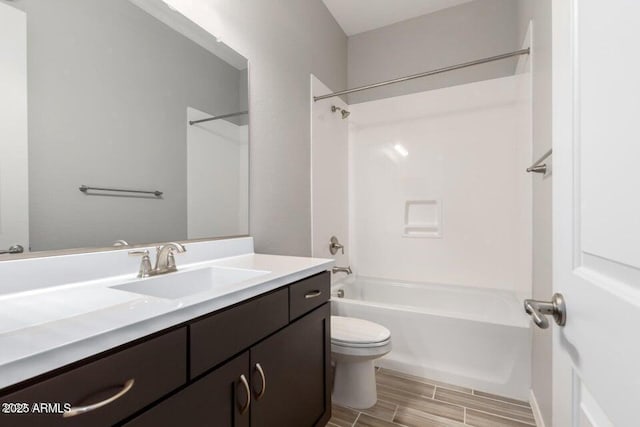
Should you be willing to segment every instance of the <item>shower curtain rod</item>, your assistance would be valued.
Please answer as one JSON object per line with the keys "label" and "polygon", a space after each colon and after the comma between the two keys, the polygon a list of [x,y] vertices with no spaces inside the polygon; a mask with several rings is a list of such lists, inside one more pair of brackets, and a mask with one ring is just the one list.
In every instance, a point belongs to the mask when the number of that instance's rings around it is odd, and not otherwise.
{"label": "shower curtain rod", "polygon": [[425,72],[411,75],[386,81],[354,88],[319,96],[314,96],[314,102],[325,99],[344,95],[380,87],[415,79],[451,71],[481,64],[500,60],[516,56],[528,54],[530,53],[530,47],[512,52],[476,60]]}
{"label": "shower curtain rod", "polygon": [[209,118],[192,121],[189,121],[189,124],[192,125],[200,123],[205,122],[232,117],[241,115],[248,114],[248,111],[242,111],[240,112],[232,113],[215,116]]}

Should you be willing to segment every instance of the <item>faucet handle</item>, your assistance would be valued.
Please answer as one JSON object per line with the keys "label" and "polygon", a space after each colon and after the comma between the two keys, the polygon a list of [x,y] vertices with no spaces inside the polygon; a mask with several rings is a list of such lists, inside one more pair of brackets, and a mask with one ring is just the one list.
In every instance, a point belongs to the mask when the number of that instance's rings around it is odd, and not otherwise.
{"label": "faucet handle", "polygon": [[148,277],[153,269],[151,263],[148,250],[144,249],[145,250],[134,250],[127,252],[131,256],[141,256],[142,258],[137,278],[141,278]]}
{"label": "faucet handle", "polygon": [[330,244],[329,246],[330,252],[333,256],[334,255],[336,254],[338,250],[341,250],[341,253],[344,254],[344,245],[340,244],[338,239],[336,236],[332,236],[330,240]]}

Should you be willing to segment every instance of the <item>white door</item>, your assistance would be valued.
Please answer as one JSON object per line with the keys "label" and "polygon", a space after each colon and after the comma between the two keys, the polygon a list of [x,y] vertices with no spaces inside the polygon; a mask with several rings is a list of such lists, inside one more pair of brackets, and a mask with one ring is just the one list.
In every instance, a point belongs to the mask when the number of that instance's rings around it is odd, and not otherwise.
{"label": "white door", "polygon": [[0,253],[12,246],[19,245],[28,250],[28,191],[27,104],[27,62],[26,13],[4,3],[0,3]]}
{"label": "white door", "polygon": [[554,395],[553,418],[555,427],[584,426],[640,426],[640,139],[638,135],[640,123],[640,57],[638,53],[640,2],[636,0],[553,0],[553,126],[554,176],[553,214],[554,228],[554,290],[564,294],[567,308],[567,322],[565,328],[554,327]]}

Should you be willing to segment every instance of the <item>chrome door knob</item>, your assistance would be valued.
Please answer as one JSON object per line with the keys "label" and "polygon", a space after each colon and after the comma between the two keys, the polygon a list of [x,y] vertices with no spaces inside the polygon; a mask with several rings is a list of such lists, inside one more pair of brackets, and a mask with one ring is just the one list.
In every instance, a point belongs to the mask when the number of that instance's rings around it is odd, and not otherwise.
{"label": "chrome door knob", "polygon": [[547,329],[550,325],[545,315],[552,315],[556,323],[560,326],[564,326],[566,323],[566,305],[563,295],[559,293],[554,293],[550,302],[527,299],[524,302],[524,308],[526,313],[530,315],[537,326],[542,329]]}

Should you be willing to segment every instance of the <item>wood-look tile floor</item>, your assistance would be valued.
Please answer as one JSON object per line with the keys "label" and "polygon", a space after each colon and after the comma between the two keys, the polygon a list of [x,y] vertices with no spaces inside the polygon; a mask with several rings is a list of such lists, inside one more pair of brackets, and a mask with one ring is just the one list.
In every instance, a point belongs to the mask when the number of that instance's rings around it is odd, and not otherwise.
{"label": "wood-look tile floor", "polygon": [[378,369],[376,375],[378,402],[374,407],[366,410],[359,410],[333,405],[333,415],[327,427],[460,427],[466,426],[483,427],[528,427],[535,426],[533,414],[529,403],[483,392],[407,375],[384,369]]}

